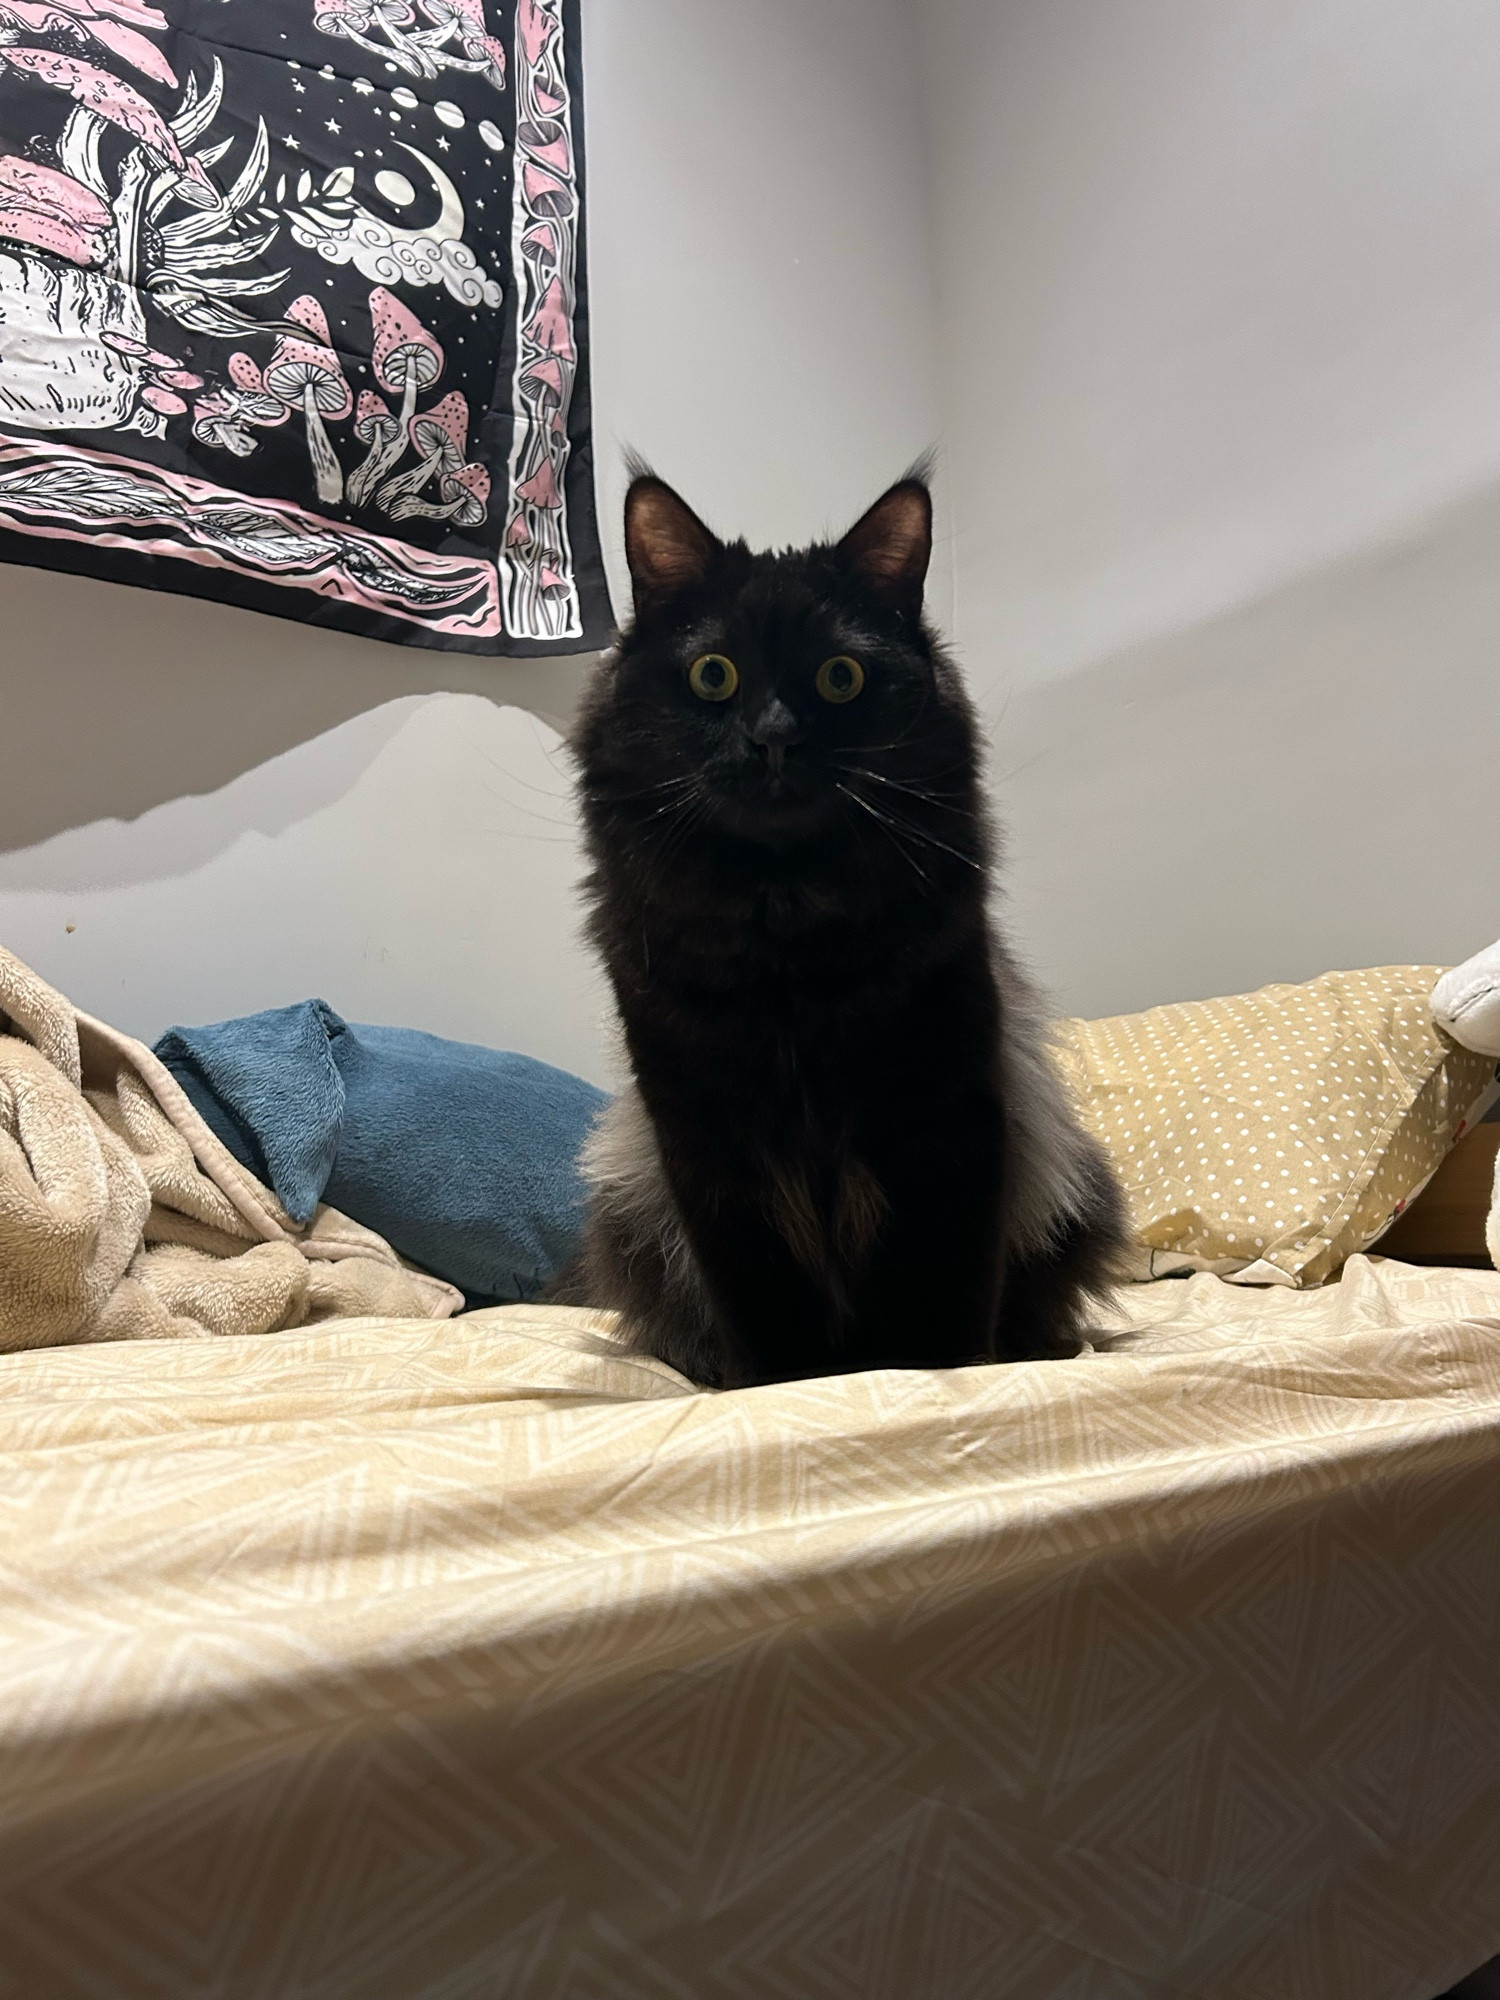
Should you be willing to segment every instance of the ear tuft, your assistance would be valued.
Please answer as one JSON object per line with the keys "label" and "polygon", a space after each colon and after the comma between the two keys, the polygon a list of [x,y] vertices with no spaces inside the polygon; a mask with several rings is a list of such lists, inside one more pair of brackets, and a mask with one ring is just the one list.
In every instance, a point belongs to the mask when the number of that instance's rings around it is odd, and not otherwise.
{"label": "ear tuft", "polygon": [[915,619],[920,613],[925,578],[930,559],[932,535],[932,507],[929,489],[920,477],[907,476],[883,494],[838,543],[836,551],[874,594]]}
{"label": "ear tuft", "polygon": [[722,545],[673,489],[648,471],[636,475],[626,494],[624,514],[626,555],[632,579],[636,615],[646,616],[682,590],[703,580]]}

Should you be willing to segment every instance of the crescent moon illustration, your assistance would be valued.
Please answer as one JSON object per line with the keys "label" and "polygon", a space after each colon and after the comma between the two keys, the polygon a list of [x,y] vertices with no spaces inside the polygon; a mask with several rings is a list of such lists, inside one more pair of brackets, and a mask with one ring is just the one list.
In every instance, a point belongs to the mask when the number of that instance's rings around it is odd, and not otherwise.
{"label": "crescent moon illustration", "polygon": [[413,243],[423,239],[442,241],[462,238],[465,225],[465,213],[461,198],[455,186],[438,165],[418,149],[403,142],[398,142],[427,172],[440,197],[440,209],[436,220],[428,226],[406,229],[390,226],[392,240]]}
{"label": "crescent moon illustration", "polygon": [[[293,240],[333,264],[353,266],[364,276],[381,285],[403,283],[416,287],[442,284],[457,302],[472,308],[499,306],[503,286],[488,274],[463,239],[466,215],[460,192],[439,165],[417,147],[398,140],[398,147],[420,166],[438,199],[438,213],[427,225],[394,223],[362,205],[342,178],[348,169],[336,169],[325,180],[322,205],[290,210],[287,218]],[[405,175],[385,170],[375,176],[376,190],[390,206],[405,211],[428,200]]]}

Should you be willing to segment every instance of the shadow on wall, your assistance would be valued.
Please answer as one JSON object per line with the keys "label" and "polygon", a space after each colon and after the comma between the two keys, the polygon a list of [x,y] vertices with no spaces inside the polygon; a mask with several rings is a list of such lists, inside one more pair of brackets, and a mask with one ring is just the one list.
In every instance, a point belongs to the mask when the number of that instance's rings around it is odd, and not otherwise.
{"label": "shadow on wall", "polygon": [[1310,976],[1336,966],[1460,961],[1500,932],[1500,865],[1494,816],[1500,575],[1500,488],[1453,507],[1395,545],[1320,570],[1241,610],[1125,653],[1057,682],[1017,691],[1000,716],[993,755],[996,793],[1008,836],[1007,903],[1013,935],[1064,1012],[1095,1016]]}
{"label": "shadow on wall", "polygon": [[149,1041],[173,1022],[202,1022],[321,995],[349,1019],[406,1024],[464,1040],[520,1049],[603,1080],[611,1066],[606,999],[579,933],[581,853],[569,762],[559,736],[588,670],[588,660],[497,662],[404,650],[184,598],[15,569],[0,571],[0,603],[11,638],[0,674],[0,939],[82,1007]]}
{"label": "shadow on wall", "polygon": [[273,815],[259,830],[279,832],[274,814],[333,802],[399,725],[399,717],[371,715],[404,696],[470,691],[525,710],[565,730],[593,658],[502,661],[398,647],[209,602],[46,571],[6,567],[0,574],[0,613],[5,625],[0,670],[0,854],[31,846],[62,831],[104,819],[131,820],[169,800],[217,791],[248,771],[361,715],[369,722],[318,768],[319,798],[287,800],[262,791],[257,806]]}

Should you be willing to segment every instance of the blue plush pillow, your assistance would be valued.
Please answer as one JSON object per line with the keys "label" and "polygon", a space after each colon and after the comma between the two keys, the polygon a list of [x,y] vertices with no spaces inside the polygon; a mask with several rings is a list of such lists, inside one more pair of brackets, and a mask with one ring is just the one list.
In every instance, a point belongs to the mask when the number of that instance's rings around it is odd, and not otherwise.
{"label": "blue plush pillow", "polygon": [[325,1002],[315,1000],[205,1027],[171,1029],[155,1048],[212,1129],[243,1164],[269,1183],[294,1219],[305,1223],[322,1200],[383,1235],[403,1256],[463,1289],[470,1306],[534,1296],[569,1260],[582,1225],[585,1197],[577,1166],[580,1146],[607,1097],[577,1076],[524,1056],[444,1039],[414,1030],[345,1023]]}

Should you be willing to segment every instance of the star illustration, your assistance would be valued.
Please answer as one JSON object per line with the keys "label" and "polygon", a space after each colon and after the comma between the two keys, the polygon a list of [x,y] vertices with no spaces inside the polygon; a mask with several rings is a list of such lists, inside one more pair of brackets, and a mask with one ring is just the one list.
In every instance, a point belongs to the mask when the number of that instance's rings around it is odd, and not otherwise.
{"label": "star illustration", "polygon": [[450,143],[446,137],[440,135],[437,139],[436,144],[438,149],[445,151],[450,150]]}
{"label": "star illustration", "polygon": [[325,129],[334,134],[338,134],[341,130],[339,123],[333,119],[328,119],[326,123]]}
{"label": "star illustration", "polygon": [[295,93],[300,94],[305,94],[305,85],[299,81],[294,81],[292,86]]}
{"label": "star illustration", "polygon": [[300,150],[299,142],[292,135],[284,135],[283,143],[289,150]]}

